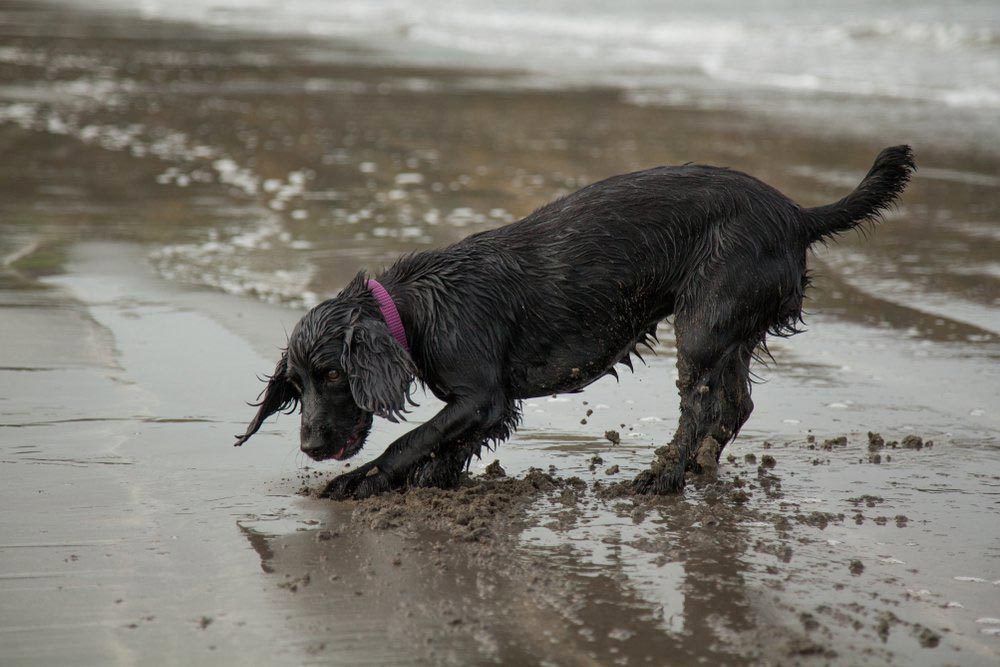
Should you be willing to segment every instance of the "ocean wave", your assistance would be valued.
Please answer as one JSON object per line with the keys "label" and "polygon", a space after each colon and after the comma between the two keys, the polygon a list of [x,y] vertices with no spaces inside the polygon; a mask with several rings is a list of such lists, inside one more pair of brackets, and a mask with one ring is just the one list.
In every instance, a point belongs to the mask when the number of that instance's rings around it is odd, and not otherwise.
{"label": "ocean wave", "polygon": [[[853,0],[827,7],[787,0],[756,1],[751,10],[737,0],[719,0],[713,3],[679,0],[666,5],[650,0],[636,0],[611,6],[592,0],[509,1],[501,5],[487,0],[406,2],[402,0],[287,0],[279,4],[267,0],[102,0],[106,4],[138,11],[147,16],[183,20],[217,27],[358,40],[392,59],[478,68],[518,69],[545,75],[565,85],[591,84],[672,90],[684,85],[699,87],[687,74],[697,70],[707,82],[794,92],[832,92],[845,95],[885,96],[934,102],[950,107],[1000,108],[1000,22],[993,1],[961,0],[943,5],[925,0],[889,7]],[[29,57],[12,51],[7,58]]]}
{"label": "ocean wave", "polygon": [[959,47],[971,46],[988,48],[1000,47],[1000,29],[990,25],[966,25],[957,23],[904,21],[888,19],[877,19],[872,21],[856,23],[845,27],[845,38],[853,40],[873,40],[908,43],[924,48],[931,47],[941,50],[949,50]]}

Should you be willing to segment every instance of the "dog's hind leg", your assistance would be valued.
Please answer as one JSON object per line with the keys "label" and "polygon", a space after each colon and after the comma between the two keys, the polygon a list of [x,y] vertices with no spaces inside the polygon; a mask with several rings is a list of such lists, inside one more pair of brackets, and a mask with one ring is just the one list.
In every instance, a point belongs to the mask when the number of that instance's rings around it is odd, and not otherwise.
{"label": "dog's hind leg", "polygon": [[749,417],[753,409],[749,368],[755,344],[747,343],[738,345],[724,356],[709,379],[710,396],[704,408],[699,426],[700,437],[693,457],[688,460],[687,469],[699,473],[715,468],[725,445],[735,438],[740,429]]}
{"label": "dog's hind leg", "polygon": [[[678,427],[671,443],[658,449],[650,469],[640,474],[632,484],[636,492],[658,494],[678,492],[683,489],[685,473],[689,470],[699,472],[705,467],[714,467],[723,448],[738,432],[752,412],[749,367],[753,350],[764,334],[749,334],[733,322],[719,327],[709,313],[700,312],[679,314],[675,323],[678,354],[678,385],[681,401]],[[719,338],[720,331],[729,334],[728,338]]]}

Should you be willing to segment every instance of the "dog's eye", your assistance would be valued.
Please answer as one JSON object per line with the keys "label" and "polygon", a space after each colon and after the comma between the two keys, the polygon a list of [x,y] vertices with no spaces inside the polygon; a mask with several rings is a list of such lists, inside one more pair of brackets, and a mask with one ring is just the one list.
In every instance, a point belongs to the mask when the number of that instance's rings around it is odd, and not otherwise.
{"label": "dog's eye", "polygon": [[326,377],[327,382],[335,382],[339,381],[342,376],[340,372],[336,370],[331,370],[327,372]]}

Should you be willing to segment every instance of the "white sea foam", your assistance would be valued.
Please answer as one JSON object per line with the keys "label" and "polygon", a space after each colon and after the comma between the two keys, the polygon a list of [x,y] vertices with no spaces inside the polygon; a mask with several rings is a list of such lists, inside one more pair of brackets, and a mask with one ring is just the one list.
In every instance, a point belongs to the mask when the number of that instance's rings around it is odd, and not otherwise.
{"label": "white sea foam", "polygon": [[166,245],[154,251],[149,258],[161,275],[169,279],[213,287],[232,294],[250,295],[270,301],[289,303],[309,307],[318,302],[318,296],[308,288],[315,274],[315,267],[302,259],[288,256],[289,251],[310,247],[308,243],[294,240],[284,228],[282,220],[276,216],[264,216],[253,222],[230,225],[206,231],[204,239],[196,242]]}
{"label": "white sea foam", "polygon": [[[300,252],[313,248],[310,242],[295,238],[285,227],[286,219],[260,207],[250,221],[224,225],[201,232],[206,236],[198,241],[165,245],[152,252],[151,260],[160,273],[169,278],[215,287],[231,293],[256,295],[266,299],[313,306],[318,297],[308,289],[316,270]],[[126,151],[139,157],[151,155],[169,164],[154,180],[164,187],[190,188],[196,185],[217,182],[234,189],[251,202],[263,190],[268,191],[270,209],[294,208],[289,219],[302,220],[309,216],[305,210],[294,205],[303,200],[307,184],[314,174],[309,170],[293,170],[281,178],[263,179],[250,168],[242,166],[216,148],[195,142],[183,132],[160,128],[149,128],[142,124],[81,124],[71,115],[65,115],[36,103],[18,102],[0,105],[0,123],[14,123],[25,129],[72,137],[83,143],[111,151]]]}
{"label": "white sea foam", "polygon": [[[766,0],[754,4],[751,12],[741,0],[656,2],[652,0],[612,4],[590,0],[510,0],[501,4],[487,0],[427,0],[417,3],[406,0],[285,0],[102,0],[105,5],[139,12],[147,16],[186,20],[209,26],[314,36],[347,37],[371,44],[377,51],[395,59],[481,68],[522,69],[549,77],[544,85],[610,83],[632,89],[655,89],[676,96],[679,88],[690,88],[693,76],[742,88],[776,88],[802,92],[828,92],[934,101],[957,107],[1000,108],[1000,17],[992,0],[958,0],[946,3],[923,0],[888,5],[854,0],[826,6],[794,0]],[[0,60],[31,59],[32,53],[16,49],[0,51]],[[308,85],[327,90],[339,82],[318,79]],[[428,81],[407,81],[412,90],[428,86]]]}

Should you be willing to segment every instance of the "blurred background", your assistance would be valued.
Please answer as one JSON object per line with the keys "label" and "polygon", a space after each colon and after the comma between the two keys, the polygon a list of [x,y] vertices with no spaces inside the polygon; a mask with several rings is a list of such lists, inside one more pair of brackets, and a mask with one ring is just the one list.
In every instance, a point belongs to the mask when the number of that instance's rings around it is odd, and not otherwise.
{"label": "blurred background", "polygon": [[840,277],[892,301],[905,301],[980,326],[997,299],[997,148],[1000,142],[1000,19],[991,1],[806,3],[782,0],[742,2],[463,2],[256,0],[107,0],[57,3],[4,1],[0,125],[7,155],[4,224],[7,237],[25,225],[53,244],[93,224],[99,233],[150,239],[152,262],[165,277],[307,305],[341,285],[359,266],[378,266],[395,256],[516,219],[543,202],[607,175],[662,164],[696,161],[729,166],[754,174],[806,205],[829,202],[855,185],[881,146],[909,141],[921,161],[921,182],[907,196],[908,217],[882,229],[870,244],[848,241],[828,259]]}

